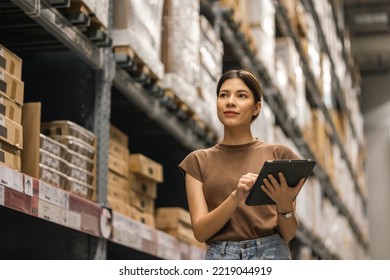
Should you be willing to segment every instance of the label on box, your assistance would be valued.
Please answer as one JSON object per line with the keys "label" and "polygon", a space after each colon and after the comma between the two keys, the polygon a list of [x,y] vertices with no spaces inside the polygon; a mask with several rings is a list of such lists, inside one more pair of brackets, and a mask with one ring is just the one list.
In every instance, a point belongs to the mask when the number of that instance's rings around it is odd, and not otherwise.
{"label": "label on box", "polygon": [[60,223],[60,219],[61,215],[60,212],[61,208],[55,205],[42,200],[39,200],[38,203],[38,217],[39,217],[46,220],[57,223]]}
{"label": "label on box", "polygon": [[23,179],[22,174],[12,169],[5,167],[0,167],[0,184],[6,187],[8,187],[20,192],[23,192]]}
{"label": "label on box", "polygon": [[33,196],[33,178],[29,176],[25,175],[24,176],[24,193],[29,196]]}
{"label": "label on box", "polygon": [[50,185],[45,182],[41,181],[39,181],[39,199],[44,200],[59,206],[66,209],[69,209],[69,194],[66,192],[56,187]]}
{"label": "label on box", "polygon": [[61,214],[60,219],[60,223],[63,225],[74,229],[81,230],[81,214],[76,212],[64,209],[61,209],[60,214]]}
{"label": "label on box", "polygon": [[5,187],[0,185],[0,205],[3,205],[4,206],[5,188]]}

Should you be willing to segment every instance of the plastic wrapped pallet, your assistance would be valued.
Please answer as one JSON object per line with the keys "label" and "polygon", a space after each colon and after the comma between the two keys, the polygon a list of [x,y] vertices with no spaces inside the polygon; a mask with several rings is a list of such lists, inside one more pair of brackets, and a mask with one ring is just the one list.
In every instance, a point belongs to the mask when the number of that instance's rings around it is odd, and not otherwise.
{"label": "plastic wrapped pallet", "polygon": [[199,82],[199,66],[200,62],[199,53],[200,28],[199,13],[200,6],[199,1],[187,0],[165,0],[164,3],[163,15],[162,60],[165,66],[165,73],[174,73],[191,84],[196,86]]}
{"label": "plastic wrapped pallet", "polygon": [[275,120],[275,116],[268,104],[263,101],[261,112],[257,119],[253,121],[252,125],[251,123],[252,131],[254,136],[263,140],[270,143],[274,142],[275,138],[274,131]]}
{"label": "plastic wrapped pallet", "polygon": [[109,10],[109,1],[111,0],[98,0],[100,1],[92,0],[73,0],[70,2],[81,2],[85,5],[86,5],[90,12],[98,22],[100,26],[106,29],[108,28]]}
{"label": "plastic wrapped pallet", "polygon": [[164,0],[147,0],[143,1],[131,0],[114,0],[113,33],[113,46],[129,46],[137,55],[150,69],[159,79],[163,79],[164,70],[164,66],[161,61],[160,57],[161,35],[163,4]]}
{"label": "plastic wrapped pallet", "polygon": [[217,36],[214,30],[208,20],[204,16],[200,16],[200,63],[208,72],[214,80],[218,80],[222,73],[223,46],[221,39]]}
{"label": "plastic wrapped pallet", "polygon": [[246,0],[247,4],[245,5],[247,10],[247,20],[250,27],[251,33],[257,49],[256,55],[257,59],[261,61],[267,69],[270,76],[273,76],[275,72],[275,8],[271,0],[265,0],[261,1],[253,0]]}

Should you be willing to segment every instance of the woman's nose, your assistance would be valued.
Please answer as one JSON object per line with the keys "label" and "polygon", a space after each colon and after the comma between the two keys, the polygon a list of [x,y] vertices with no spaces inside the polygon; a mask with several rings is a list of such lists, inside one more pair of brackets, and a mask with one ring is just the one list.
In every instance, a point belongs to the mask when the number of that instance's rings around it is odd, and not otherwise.
{"label": "woman's nose", "polygon": [[232,106],[236,105],[235,104],[235,97],[234,96],[230,96],[228,99],[227,105]]}

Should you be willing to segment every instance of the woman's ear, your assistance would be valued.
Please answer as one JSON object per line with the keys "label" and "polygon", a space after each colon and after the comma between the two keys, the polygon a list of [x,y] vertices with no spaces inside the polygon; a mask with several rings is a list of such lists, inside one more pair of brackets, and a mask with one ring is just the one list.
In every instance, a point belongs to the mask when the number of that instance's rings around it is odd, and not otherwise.
{"label": "woman's ear", "polygon": [[258,116],[260,114],[261,108],[261,102],[257,102],[254,107],[254,111],[253,116]]}

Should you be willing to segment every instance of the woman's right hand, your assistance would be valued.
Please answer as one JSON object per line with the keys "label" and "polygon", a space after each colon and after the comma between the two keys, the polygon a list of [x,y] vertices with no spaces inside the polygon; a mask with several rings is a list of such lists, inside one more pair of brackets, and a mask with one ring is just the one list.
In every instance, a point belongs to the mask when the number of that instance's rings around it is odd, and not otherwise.
{"label": "woman's right hand", "polygon": [[256,180],[258,176],[258,174],[250,173],[246,173],[248,174],[245,174],[239,179],[238,184],[236,190],[232,193],[235,198],[239,201],[246,199]]}

